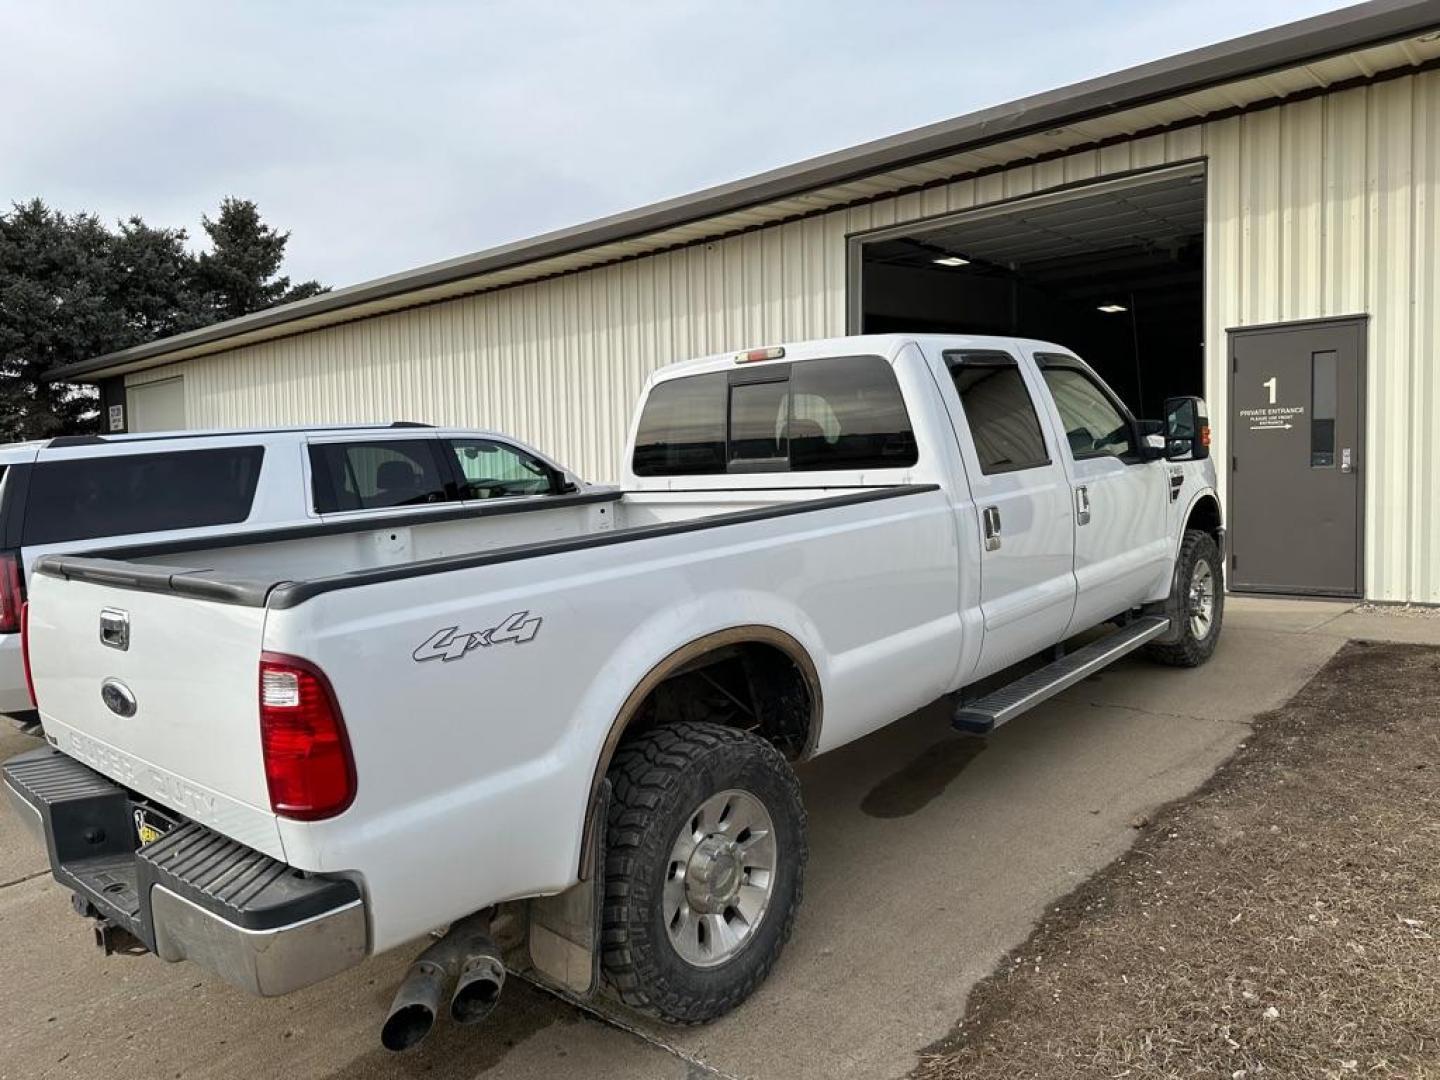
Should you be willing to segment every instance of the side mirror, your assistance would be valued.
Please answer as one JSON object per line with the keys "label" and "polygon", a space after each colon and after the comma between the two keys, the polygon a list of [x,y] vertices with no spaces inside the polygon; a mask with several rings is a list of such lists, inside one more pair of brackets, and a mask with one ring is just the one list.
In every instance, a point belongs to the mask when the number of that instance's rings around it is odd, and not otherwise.
{"label": "side mirror", "polygon": [[1188,457],[1194,460],[1202,460],[1210,456],[1210,431],[1207,407],[1202,397],[1185,396],[1166,399],[1165,408],[1164,434],[1166,459],[1173,460]]}

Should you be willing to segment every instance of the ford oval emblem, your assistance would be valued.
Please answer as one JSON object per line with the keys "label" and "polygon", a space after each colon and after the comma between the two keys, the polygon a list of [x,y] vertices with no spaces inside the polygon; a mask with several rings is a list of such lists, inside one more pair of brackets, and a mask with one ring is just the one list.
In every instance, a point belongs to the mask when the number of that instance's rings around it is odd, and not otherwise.
{"label": "ford oval emblem", "polygon": [[131,690],[122,682],[114,678],[106,678],[101,685],[101,697],[108,710],[123,718],[133,717],[137,710],[137,701]]}

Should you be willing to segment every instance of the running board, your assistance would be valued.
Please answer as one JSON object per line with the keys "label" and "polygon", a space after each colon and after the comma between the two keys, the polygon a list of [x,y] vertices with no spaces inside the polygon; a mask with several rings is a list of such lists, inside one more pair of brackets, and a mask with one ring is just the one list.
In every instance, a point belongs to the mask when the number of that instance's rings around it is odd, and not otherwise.
{"label": "running board", "polygon": [[979,699],[957,706],[952,723],[957,730],[982,734],[987,733],[1082,680],[1166,632],[1170,624],[1167,617],[1150,616],[1134,620],[1102,638],[1088,644],[1039,670],[1023,677]]}

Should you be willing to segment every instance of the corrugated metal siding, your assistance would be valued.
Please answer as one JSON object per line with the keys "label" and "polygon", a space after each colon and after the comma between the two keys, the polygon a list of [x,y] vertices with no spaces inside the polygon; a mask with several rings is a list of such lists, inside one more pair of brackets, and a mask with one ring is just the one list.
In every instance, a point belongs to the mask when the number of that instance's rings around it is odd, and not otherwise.
{"label": "corrugated metal siding", "polygon": [[[1206,388],[1219,418],[1228,394],[1227,327],[1369,312],[1367,594],[1377,599],[1440,602],[1440,385],[1440,212],[1440,73],[1427,72],[904,195],[580,273],[379,316],[129,376],[131,384],[184,372],[188,415],[193,426],[409,419],[500,428],[535,442],[593,478],[613,480],[631,406],[646,373],[674,359],[771,342],[845,332],[847,235],[1129,170],[1204,157],[1208,160]],[[1217,429],[1217,460],[1227,462],[1223,422]]]}

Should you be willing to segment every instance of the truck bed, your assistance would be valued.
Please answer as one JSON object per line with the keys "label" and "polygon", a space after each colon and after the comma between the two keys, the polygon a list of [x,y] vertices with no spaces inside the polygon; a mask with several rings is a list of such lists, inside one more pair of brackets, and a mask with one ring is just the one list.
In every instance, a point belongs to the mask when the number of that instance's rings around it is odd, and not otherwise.
{"label": "truck bed", "polygon": [[352,523],[283,528],[249,535],[228,545],[212,539],[108,548],[82,554],[43,557],[35,569],[44,575],[142,591],[159,591],[250,607],[292,607],[322,592],[693,531],[732,526],[820,509],[849,506],[934,488],[933,484],[878,487],[628,493],[612,489],[494,507],[472,507],[418,521],[403,515]]}

